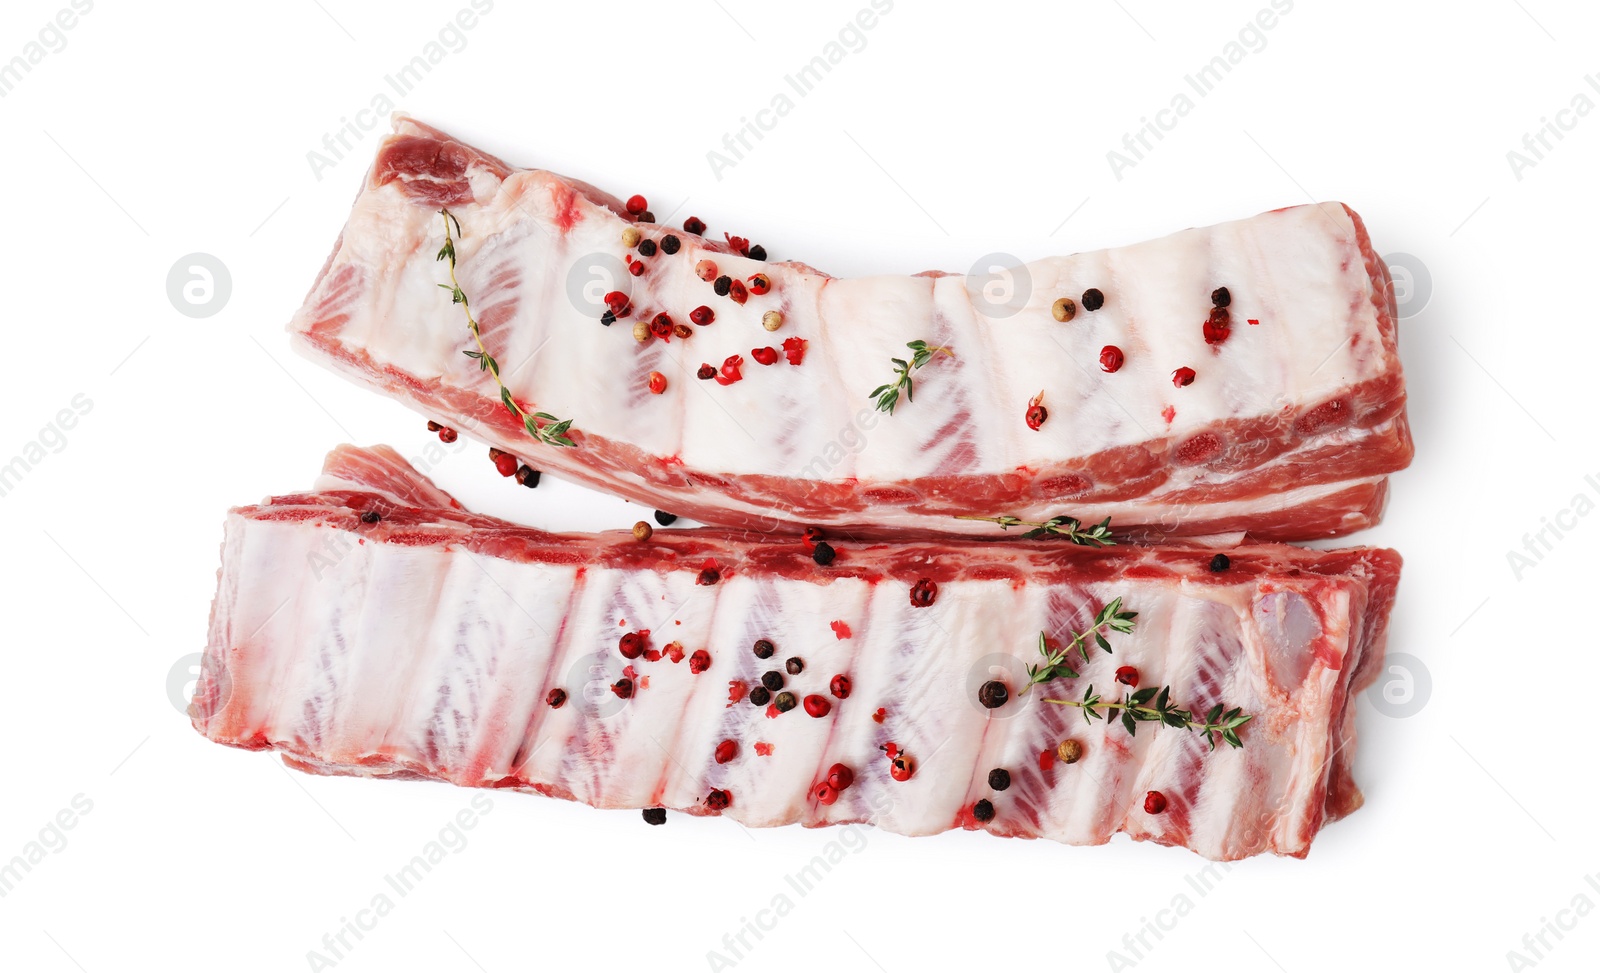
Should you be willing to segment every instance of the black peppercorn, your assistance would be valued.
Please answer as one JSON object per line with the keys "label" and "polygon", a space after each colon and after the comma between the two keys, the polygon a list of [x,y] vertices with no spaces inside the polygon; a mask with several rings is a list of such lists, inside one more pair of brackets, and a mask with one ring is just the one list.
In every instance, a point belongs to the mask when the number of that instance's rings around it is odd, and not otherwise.
{"label": "black peppercorn", "polygon": [[515,478],[518,483],[530,489],[539,487],[541,472],[533,469],[525,465],[520,467],[515,474]]}
{"label": "black peppercorn", "polygon": [[997,791],[1003,791],[1009,788],[1011,781],[1011,777],[1008,771],[1002,768],[997,768],[989,772],[988,779],[988,783],[991,788]]}
{"label": "black peppercorn", "polygon": [[666,809],[657,807],[659,808],[648,808],[643,810],[643,820],[648,824],[654,826],[665,825],[667,818]]}
{"label": "black peppercorn", "polygon": [[654,513],[654,518],[660,526],[669,526],[678,519],[677,515],[671,514],[657,509]]}
{"label": "black peppercorn", "polygon": [[1225,308],[1231,305],[1231,295],[1227,287],[1223,286],[1216,289],[1212,292],[1211,299],[1214,306],[1220,308]]}
{"label": "black peppercorn", "polygon": [[1209,564],[1209,569],[1213,572],[1220,572],[1227,571],[1231,566],[1231,559],[1225,554],[1219,553],[1212,558]]}
{"label": "black peppercorn", "polygon": [[703,235],[706,229],[706,225],[703,221],[696,217],[692,216],[685,220],[683,227],[687,232],[698,235]]}
{"label": "black peppercorn", "polygon": [[746,255],[751,259],[764,262],[767,258],[767,253],[762,245],[757,244],[750,247]]}
{"label": "black peppercorn", "polygon": [[786,660],[785,667],[788,674],[793,675],[800,674],[804,669],[804,664],[803,660],[797,657],[792,657]]}
{"label": "black peppercorn", "polygon": [[1098,288],[1090,288],[1083,293],[1081,299],[1081,304],[1084,309],[1091,312],[1099,310],[1104,304],[1104,295]]}
{"label": "black peppercorn", "polygon": [[778,694],[774,699],[774,704],[779,712],[783,713],[793,709],[797,704],[797,700],[794,693],[785,691]]}
{"label": "black peppercorn", "polygon": [[978,695],[979,701],[985,708],[994,709],[1004,705],[1009,700],[1009,691],[1003,683],[997,680],[990,680],[981,686]]}
{"label": "black peppercorn", "polygon": [[362,513],[360,518],[363,523],[369,524],[378,523],[382,516],[376,511],[369,510]]}
{"label": "black peppercorn", "polygon": [[721,275],[714,282],[714,292],[719,296],[727,296],[731,290],[732,281],[730,277],[726,275]]}
{"label": "black peppercorn", "polygon": [[660,247],[663,252],[668,255],[676,254],[680,250],[681,242],[677,236],[669,234],[663,237],[660,243]]}
{"label": "black peppercorn", "polygon": [[754,643],[753,650],[756,657],[762,659],[769,659],[775,652],[775,646],[769,639],[759,639]]}
{"label": "black peppercorn", "polygon": [[703,363],[697,371],[697,378],[701,380],[709,380],[717,376],[717,370],[708,363]]}
{"label": "black peppercorn", "polygon": [[567,700],[568,696],[567,692],[563,689],[559,688],[553,688],[547,695],[546,702],[552,708],[561,708]]}
{"label": "black peppercorn", "polygon": [[638,222],[643,223],[655,223],[653,212],[649,210],[646,210],[637,215]]}
{"label": "black peppercorn", "polygon": [[985,823],[993,819],[995,815],[995,811],[991,802],[985,798],[976,802],[973,807],[973,816],[975,820],[981,823]]}
{"label": "black peppercorn", "polygon": [[818,565],[827,566],[831,564],[835,559],[836,553],[832,547],[826,542],[818,542],[813,551],[813,559]]}
{"label": "black peppercorn", "polygon": [[637,249],[640,255],[646,257],[651,257],[655,255],[657,251],[657,244],[653,241],[649,239],[643,239],[638,245]]}
{"label": "black peppercorn", "polygon": [[771,700],[771,693],[765,688],[760,685],[751,690],[748,698],[752,704],[758,707],[766,706]]}
{"label": "black peppercorn", "polygon": [[601,315],[600,321],[603,325],[608,327],[615,323],[617,319],[615,313],[609,309]]}
{"label": "black peppercorn", "polygon": [[785,681],[782,673],[775,670],[770,670],[761,676],[761,682],[764,687],[772,692],[777,692],[783,688]]}

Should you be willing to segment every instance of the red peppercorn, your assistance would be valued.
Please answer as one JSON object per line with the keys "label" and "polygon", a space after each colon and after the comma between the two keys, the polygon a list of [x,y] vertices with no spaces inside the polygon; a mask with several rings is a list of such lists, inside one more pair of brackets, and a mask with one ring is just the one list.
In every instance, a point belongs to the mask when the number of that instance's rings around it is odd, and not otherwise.
{"label": "red peppercorn", "polygon": [[645,265],[643,261],[635,261],[628,265],[629,274],[636,277],[642,276],[645,271]]}
{"label": "red peppercorn", "polygon": [[709,586],[717,584],[720,580],[720,572],[715,568],[706,568],[701,570],[697,576],[697,584],[704,586]]}
{"label": "red peppercorn", "polygon": [[715,789],[710,792],[705,800],[705,806],[710,810],[719,812],[731,806],[732,802],[732,796],[730,792],[720,789]]}
{"label": "red peppercorn", "polygon": [[742,305],[746,303],[748,295],[746,285],[741,281],[735,279],[730,282],[728,296],[736,303]]}
{"label": "red peppercorn", "polygon": [[803,705],[807,713],[814,718],[826,717],[831,710],[832,705],[827,698],[817,694],[811,694],[804,697]]}
{"label": "red peppercorn", "polygon": [[692,234],[703,235],[706,229],[706,224],[697,217],[691,216],[685,220],[683,226],[684,230]]}
{"label": "red peppercorn", "polygon": [[1204,338],[1208,344],[1220,344],[1226,340],[1230,333],[1230,312],[1224,307],[1214,307],[1203,327]]}
{"label": "red peppercorn", "polygon": [[902,755],[894,758],[891,763],[890,775],[896,781],[903,782],[910,779],[915,771],[915,763],[910,757]]}
{"label": "red peppercorn", "polygon": [[628,213],[635,215],[645,212],[648,208],[647,200],[641,195],[636,194],[630,197],[626,202],[626,209]]}
{"label": "red peppercorn", "polygon": [[853,784],[854,776],[853,771],[847,766],[842,763],[835,763],[828,770],[826,782],[836,790],[841,792]]}
{"label": "red peppercorn", "polygon": [[778,358],[778,354],[777,350],[769,346],[753,349],[751,353],[753,359],[764,366],[769,366],[775,364]]}
{"label": "red peppercorn", "polygon": [[515,475],[519,464],[517,458],[508,454],[502,453],[494,458],[494,462],[498,472],[505,477],[510,477]]}
{"label": "red peppercorn", "polygon": [[711,657],[708,651],[704,649],[699,649],[692,653],[689,658],[689,668],[692,674],[699,674],[704,672],[710,668],[711,662]]}
{"label": "red peppercorn", "polygon": [[648,388],[651,393],[658,395],[664,393],[667,387],[667,379],[660,371],[651,371],[648,377]]}
{"label": "red peppercorn", "polygon": [[1025,415],[1025,421],[1029,428],[1036,431],[1041,427],[1048,417],[1048,410],[1042,405],[1043,391],[1030,400]]}
{"label": "red peppercorn", "polygon": [[696,275],[703,281],[712,281],[716,279],[718,275],[718,269],[716,263],[708,259],[704,259],[697,262],[694,269]]}
{"label": "red peppercorn", "polygon": [[813,795],[819,804],[830,805],[835,803],[838,797],[838,789],[826,781],[817,784],[813,791]]}
{"label": "red peppercorn", "polygon": [[714,378],[717,374],[716,369],[708,363],[703,363],[697,371],[697,377],[701,380],[708,380]]}
{"label": "red peppercorn", "polygon": [[853,686],[851,678],[844,674],[837,674],[830,680],[830,691],[833,696],[842,700],[850,696]]}
{"label": "red peppercorn", "polygon": [[1115,673],[1115,678],[1118,683],[1129,686],[1134,686],[1138,684],[1139,680],[1139,674],[1136,668],[1132,666],[1120,666]]}
{"label": "red peppercorn", "polygon": [[879,747],[879,749],[884,751],[887,757],[892,760],[898,756],[900,752],[896,743],[891,741],[886,744]]}
{"label": "red peppercorn", "polygon": [[909,596],[911,605],[919,608],[932,606],[937,596],[938,584],[929,578],[922,578],[915,583],[910,590]]}
{"label": "red peppercorn", "polygon": [[623,657],[631,660],[639,658],[643,653],[647,645],[646,636],[641,632],[629,632],[621,636],[619,640],[619,651]]}
{"label": "red peppercorn", "polygon": [[818,527],[812,526],[804,529],[803,538],[803,544],[808,552],[814,551],[816,544],[824,538],[823,531]]}
{"label": "red peppercorn", "polygon": [[648,329],[653,336],[665,340],[669,340],[673,332],[671,321],[666,315],[659,315],[649,324]]}
{"label": "red peppercorn", "polygon": [[1189,385],[1195,380],[1196,374],[1192,368],[1186,366],[1176,369],[1173,373],[1173,384],[1177,387],[1181,388]]}
{"label": "red peppercorn", "polygon": [[458,436],[456,431],[447,427],[438,430],[438,438],[446,444],[453,443],[457,440]]}
{"label": "red peppercorn", "polygon": [[698,326],[703,326],[708,325],[714,321],[715,317],[714,311],[709,306],[701,305],[692,310],[689,316],[692,323]]}
{"label": "red peppercorn", "polygon": [[607,293],[604,297],[604,302],[608,307],[614,311],[619,311],[628,304],[629,299],[627,295],[620,291],[613,291]]}
{"label": "red peppercorn", "polygon": [[741,355],[733,355],[724,360],[720,373],[715,377],[718,384],[726,386],[742,380],[740,369],[744,361]]}
{"label": "red peppercorn", "polygon": [[611,691],[621,699],[629,699],[633,695],[634,687],[632,680],[627,678],[619,679],[619,680],[611,686]]}
{"label": "red peppercorn", "polygon": [[718,743],[714,752],[714,759],[717,764],[726,764],[735,758],[739,752],[738,742],[728,739]]}
{"label": "red peppercorn", "polygon": [[806,350],[807,343],[805,339],[797,337],[784,339],[783,348],[789,364],[797,366],[802,364]]}
{"label": "red peppercorn", "polygon": [[560,688],[554,688],[547,694],[546,701],[551,708],[561,708],[567,700],[567,694],[565,690]]}
{"label": "red peppercorn", "polygon": [[1166,810],[1168,802],[1161,792],[1152,790],[1146,793],[1143,806],[1146,813],[1151,814],[1161,814]]}
{"label": "red peppercorn", "polygon": [[753,295],[763,295],[769,292],[771,288],[771,281],[767,274],[758,273],[748,278],[749,293]]}
{"label": "red peppercorn", "polygon": [[739,236],[733,236],[725,232],[724,236],[727,241],[730,248],[742,255],[748,255],[749,243],[747,239]]}
{"label": "red peppercorn", "polygon": [[1110,344],[1102,348],[1100,355],[1100,363],[1103,370],[1108,373],[1115,373],[1123,366],[1125,358],[1123,352],[1117,347]]}
{"label": "red peppercorn", "polygon": [[428,431],[436,433],[443,428],[440,423],[430,420],[427,423]]}

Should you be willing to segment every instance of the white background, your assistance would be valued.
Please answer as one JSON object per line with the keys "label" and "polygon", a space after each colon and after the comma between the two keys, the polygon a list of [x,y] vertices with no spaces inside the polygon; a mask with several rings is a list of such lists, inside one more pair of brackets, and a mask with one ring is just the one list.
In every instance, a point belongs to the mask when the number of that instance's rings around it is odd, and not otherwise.
{"label": "white background", "polygon": [[[1206,863],[1187,852],[1128,843],[1081,849],[962,833],[913,840],[875,833],[803,899],[782,882],[839,835],[795,828],[749,833],[728,821],[684,819],[646,828],[639,817],[504,792],[454,853],[339,963],[338,970],[705,969],[722,940],[787,890],[796,905],[736,968],[770,970],[1101,969],[1115,949],[1143,970],[1508,969],[1510,951],[1583,893],[1600,905],[1594,740],[1596,555],[1600,553],[1600,458],[1594,444],[1597,116],[1562,116],[1575,127],[1518,178],[1506,154],[1589,85],[1600,10],[1542,0],[1427,5],[1299,0],[1213,92],[1200,99],[1184,83],[1254,19],[1263,2],[938,5],[899,0],[834,71],[719,181],[706,157],[866,4],[826,0],[789,14],[751,0],[543,5],[499,3],[399,106],[503,157],[649,197],[659,217],[694,215],[836,274],[961,269],[994,250],[1031,258],[1124,243],[1311,199],[1344,199],[1364,215],[1380,253],[1411,253],[1432,281],[1408,303],[1402,339],[1418,458],[1394,483],[1386,522],[1354,540],[1397,547],[1407,560],[1389,648],[1421,661],[1394,677],[1404,719],[1361,701],[1358,774],[1368,805],[1319,836],[1308,859],[1236,864],[1204,897],[1185,881]],[[295,970],[473,797],[442,785],[307,778],[198,737],[171,701],[171,670],[202,649],[225,509],[309,484],[332,444],[387,442],[415,457],[433,441],[415,415],[293,357],[282,331],[337,235],[379,132],[317,178],[306,158],[465,6],[465,2],[101,3],[3,97],[4,379],[0,463],[22,452],[80,392],[93,407],[0,502],[6,554],[0,719],[9,747],[0,821],[0,861],[20,851],[80,793],[93,807],[0,903],[0,963],[13,970]],[[554,481],[530,493],[494,476],[481,447],[463,441],[436,475],[470,505],[545,527],[597,528],[629,525],[642,510]],[[216,256],[231,272],[231,298],[210,318],[180,315],[165,291],[174,261],[195,251]],[[1197,105],[1145,158],[1116,178],[1106,154],[1184,90]],[[1573,914],[1537,969],[1593,970],[1600,955],[1600,914]],[[20,53],[66,1],[8,0],[0,14],[0,62]],[[1519,577],[1507,554],[1557,517],[1572,528]],[[1157,918],[1172,928],[1137,959],[1121,940]]]}

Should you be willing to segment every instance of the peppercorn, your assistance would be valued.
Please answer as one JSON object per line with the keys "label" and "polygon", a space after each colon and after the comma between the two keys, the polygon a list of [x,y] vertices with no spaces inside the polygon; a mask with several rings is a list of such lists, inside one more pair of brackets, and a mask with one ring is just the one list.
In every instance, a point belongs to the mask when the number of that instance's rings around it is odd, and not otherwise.
{"label": "peppercorn", "polygon": [[714,752],[714,761],[719,764],[726,764],[736,757],[739,751],[738,742],[729,739],[719,742],[716,746]]}
{"label": "peppercorn", "polygon": [[517,482],[527,488],[531,489],[539,487],[541,472],[524,465],[517,469],[515,476]]}
{"label": "peppercorn", "polygon": [[695,274],[702,280],[709,282],[715,280],[718,274],[717,265],[712,261],[708,259],[702,259],[696,263],[694,270]]}
{"label": "peppercorn", "polygon": [[761,678],[761,684],[771,692],[777,692],[783,688],[785,681],[782,673],[776,670],[768,670]]}
{"label": "peppercorn", "polygon": [[713,322],[715,318],[715,314],[713,310],[707,306],[701,305],[692,310],[689,316],[692,323],[698,326],[703,326],[708,325]]}
{"label": "peppercorn", "polygon": [[915,773],[915,762],[909,757],[902,754],[891,759],[891,777],[896,781],[902,782],[908,780]]}
{"label": "peppercorn", "polygon": [[1167,807],[1167,800],[1161,792],[1152,790],[1146,794],[1143,806],[1146,813],[1154,815],[1163,813]]}
{"label": "peppercorn", "polygon": [[382,517],[379,512],[373,510],[369,510],[364,512],[360,515],[360,519],[363,523],[370,524],[378,523]]}
{"label": "peppercorn", "polygon": [[836,674],[830,682],[830,691],[836,698],[845,699],[850,696],[853,685],[851,678],[844,674]]}
{"label": "peppercorn", "polygon": [[1004,791],[1008,789],[1011,783],[1011,774],[1005,769],[1001,768],[997,768],[990,771],[988,778],[988,783],[991,789],[998,791]]}
{"label": "peppercorn", "polygon": [[1058,757],[1063,763],[1072,764],[1076,762],[1083,756],[1083,745],[1077,741],[1069,739],[1061,742],[1058,746],[1056,752]]}
{"label": "peppercorn", "polygon": [[826,541],[816,543],[813,553],[813,559],[818,565],[825,566],[831,565],[836,557],[836,552]]}
{"label": "peppercorn", "polygon": [[776,349],[769,346],[753,349],[751,353],[753,358],[759,363],[765,366],[769,366],[775,364],[778,359],[778,353]]}
{"label": "peppercorn", "polygon": [[1227,571],[1231,566],[1231,561],[1228,555],[1219,553],[1214,556],[1209,563],[1209,569],[1213,572],[1220,572]]}
{"label": "peppercorn", "polygon": [[1083,293],[1081,298],[1082,306],[1087,310],[1091,312],[1097,311],[1103,306],[1105,298],[1102,292],[1096,288],[1090,288]]}
{"label": "peppercorn", "polygon": [[636,340],[640,342],[645,342],[649,340],[651,336],[650,325],[646,322],[642,320],[636,322],[633,328],[633,335]]}
{"label": "peppercorn", "polygon": [[751,259],[764,262],[767,258],[767,253],[762,245],[757,244],[750,247],[746,255]]}
{"label": "peppercorn", "polygon": [[547,694],[546,701],[551,708],[561,708],[567,700],[568,696],[567,692],[563,689],[559,688],[554,688]]}
{"label": "peppercorn", "polygon": [[601,316],[600,321],[602,325],[608,327],[615,323],[617,319],[615,313],[608,309]]}
{"label": "peppercorn", "polygon": [[1125,358],[1124,354],[1117,346],[1107,345],[1102,348],[1099,359],[1102,370],[1108,373],[1115,373],[1123,366]]}
{"label": "peppercorn", "polygon": [[502,476],[511,477],[516,474],[519,464],[516,457],[502,452],[492,458],[497,470]]}
{"label": "peppercorn", "polygon": [[938,591],[938,584],[929,578],[922,578],[915,583],[910,590],[909,596],[910,604],[914,607],[922,608],[931,606],[935,602]]}
{"label": "peppercorn", "polygon": [[748,289],[750,294],[758,296],[768,293],[771,288],[771,281],[767,274],[759,273],[748,277]]}
{"label": "peppercorn", "polygon": [[611,691],[621,699],[629,699],[633,694],[634,688],[632,680],[627,678],[622,678],[611,686]]}
{"label": "peppercorn", "polygon": [[807,714],[815,718],[825,717],[831,710],[832,705],[827,698],[817,694],[809,694],[804,697],[803,704]]}
{"label": "peppercorn", "polygon": [[769,640],[764,638],[756,640],[753,646],[753,651],[756,657],[762,659],[770,658],[775,653],[775,645]]}
{"label": "peppercorn", "polygon": [[831,805],[835,803],[838,797],[838,790],[827,781],[822,781],[817,784],[812,793],[820,805]]}
{"label": "peppercorn", "polygon": [[654,826],[664,825],[667,819],[666,810],[658,807],[644,809],[642,813],[643,819],[647,824]]}
{"label": "peppercorn", "polygon": [[653,528],[646,521],[639,521],[633,526],[632,531],[634,537],[640,541],[648,541],[651,537],[653,533]]}
{"label": "peppercorn", "polygon": [[647,200],[641,195],[636,194],[629,197],[625,205],[626,209],[629,214],[637,215],[647,210],[648,206]]}
{"label": "peppercorn", "polygon": [[1196,375],[1195,370],[1186,366],[1176,369],[1173,373],[1173,383],[1177,388],[1185,387],[1193,383]]}
{"label": "peppercorn", "polygon": [[773,702],[778,712],[783,713],[790,711],[799,703],[794,693],[786,691],[777,694],[774,698]]}
{"label": "peppercorn", "polygon": [[747,302],[748,292],[745,284],[741,281],[735,279],[730,281],[728,297],[736,303],[742,305]]}
{"label": "peppercorn", "polygon": [[1225,308],[1212,308],[1209,316],[1202,329],[1204,339],[1209,344],[1215,345],[1223,343],[1229,336],[1231,323],[1229,311]]}
{"label": "peppercorn", "polygon": [[798,657],[791,657],[785,661],[785,669],[788,674],[793,675],[799,675],[804,669],[804,663],[802,659]]}
{"label": "peppercorn", "polygon": [[431,432],[437,432],[443,428],[440,424],[435,421],[429,420],[427,423],[427,429]]}
{"label": "peppercorn", "polygon": [[1231,295],[1229,290],[1226,286],[1215,288],[1211,295],[1211,299],[1214,306],[1220,308],[1226,308],[1230,306],[1231,302]]}
{"label": "peppercorn", "polygon": [[664,393],[667,387],[667,379],[660,371],[651,371],[647,378],[647,387],[650,392],[658,395]]}
{"label": "peppercorn", "polygon": [[991,680],[984,683],[980,688],[978,695],[981,705],[988,709],[995,709],[1004,705],[1009,700],[1009,691],[1003,683],[997,680]]}
{"label": "peppercorn", "polygon": [[657,245],[653,240],[647,239],[639,241],[638,250],[641,256],[648,257],[653,257],[657,251]]}
{"label": "peppercorn", "polygon": [[708,809],[715,811],[723,811],[732,804],[732,796],[728,791],[720,789],[713,789],[705,800],[705,804]]}
{"label": "peppercorn", "polygon": [[1139,680],[1138,670],[1132,666],[1121,666],[1116,670],[1114,678],[1118,683],[1129,686],[1134,686],[1138,684]]}
{"label": "peppercorn", "polygon": [[732,280],[728,275],[721,275],[714,280],[714,292],[719,296],[727,296],[731,290]]}
{"label": "peppercorn", "polygon": [[1076,302],[1069,298],[1064,297],[1055,301],[1052,307],[1052,316],[1059,322],[1069,322],[1074,318],[1077,308]]}
{"label": "peppercorn", "polygon": [[681,339],[688,339],[693,333],[692,329],[687,325],[681,324],[675,324],[672,329],[673,335]]}
{"label": "peppercorn", "polygon": [[720,572],[714,568],[706,568],[701,570],[697,576],[697,584],[704,586],[714,585],[720,581]]}
{"label": "peppercorn", "polygon": [[631,275],[637,277],[642,276],[646,269],[646,264],[642,261],[635,261],[628,264],[628,270]]}
{"label": "peppercorn", "polygon": [[980,823],[985,823],[993,819],[995,815],[995,811],[991,802],[986,799],[981,799],[973,805],[972,811],[974,819]]}
{"label": "peppercorn", "polygon": [[751,690],[748,697],[751,703],[757,707],[764,707],[771,701],[771,692],[762,686],[757,686]]}
{"label": "peppercorn", "polygon": [[703,380],[709,380],[715,378],[717,374],[717,370],[708,363],[702,363],[696,373],[698,379]]}
{"label": "peppercorn", "polygon": [[657,523],[662,526],[669,526],[678,519],[677,515],[671,514],[660,510],[656,510],[653,516]]}
{"label": "peppercorn", "polygon": [[636,659],[642,655],[646,647],[644,636],[638,632],[629,632],[622,635],[619,640],[619,652],[625,659]]}
{"label": "peppercorn", "polygon": [[641,237],[640,231],[635,226],[630,226],[625,228],[622,234],[622,243],[625,248],[631,249],[639,244]]}
{"label": "peppercorn", "polygon": [[824,538],[824,534],[820,527],[812,526],[808,526],[803,530],[802,540],[803,544],[808,552],[814,551],[816,544]]}
{"label": "peppercorn", "polygon": [[775,310],[769,310],[763,314],[762,321],[762,325],[764,329],[770,332],[774,332],[780,328],[783,322],[783,315],[779,312]]}
{"label": "peppercorn", "polygon": [[691,216],[685,220],[683,226],[684,230],[692,234],[703,235],[706,229],[706,224],[697,217]]}
{"label": "peppercorn", "polygon": [[1025,413],[1025,421],[1030,430],[1038,431],[1048,418],[1048,410],[1036,399],[1029,406]]}
{"label": "peppercorn", "polygon": [[689,657],[689,668],[692,674],[699,674],[709,670],[711,663],[711,657],[708,651],[704,649],[698,649]]}
{"label": "peppercorn", "polygon": [[826,777],[827,783],[838,791],[843,791],[853,784],[854,776],[853,771],[843,763],[834,763],[828,770]]}
{"label": "peppercorn", "polygon": [[660,247],[663,252],[668,255],[676,254],[679,250],[681,245],[680,239],[676,235],[668,234],[661,239],[660,243]]}
{"label": "peppercorn", "polygon": [[458,437],[458,433],[451,428],[445,427],[438,430],[438,438],[443,442],[447,444],[454,443]]}
{"label": "peppercorn", "polygon": [[645,223],[655,223],[654,213],[648,209],[638,214],[637,218],[638,222]]}

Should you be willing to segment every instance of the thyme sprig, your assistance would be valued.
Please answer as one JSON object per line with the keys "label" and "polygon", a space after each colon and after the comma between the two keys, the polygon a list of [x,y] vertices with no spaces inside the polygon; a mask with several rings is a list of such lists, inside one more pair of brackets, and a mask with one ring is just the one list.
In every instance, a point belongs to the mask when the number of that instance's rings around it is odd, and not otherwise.
{"label": "thyme sprig", "polygon": [[463,351],[466,356],[477,361],[481,370],[492,374],[499,388],[502,403],[519,420],[530,435],[540,442],[554,446],[575,447],[575,443],[567,434],[573,420],[559,420],[551,414],[542,412],[528,413],[517,404],[502,379],[498,362],[488,352],[482,341],[479,325],[456,275],[456,251],[452,225],[456,235],[464,235],[458,219],[445,208],[441,208],[440,213],[444,219],[445,241],[436,257],[436,261],[448,261],[450,283],[437,285],[451,292],[452,303],[462,306],[477,349]]}
{"label": "thyme sprig", "polygon": [[895,381],[878,387],[868,395],[876,400],[876,409],[892,415],[903,389],[907,402],[913,401],[913,381],[911,372],[924,366],[936,355],[941,353],[954,357],[954,352],[946,346],[930,347],[923,339],[906,343],[913,353],[909,361],[899,358],[891,358],[892,363],[897,366]]}
{"label": "thyme sprig", "polygon": [[1025,526],[1032,528],[1021,535],[1023,539],[1032,539],[1049,534],[1063,537],[1072,543],[1083,546],[1107,547],[1116,545],[1111,533],[1109,516],[1097,524],[1085,528],[1077,518],[1065,516],[1057,516],[1043,522],[1026,521],[1009,515],[1002,515],[989,517],[966,515],[959,515],[957,519],[992,522],[999,524],[1003,531],[1015,526]]}
{"label": "thyme sprig", "polygon": [[1120,720],[1130,735],[1136,735],[1137,725],[1142,722],[1152,722],[1171,727],[1202,732],[1213,751],[1219,736],[1232,747],[1241,749],[1242,743],[1237,733],[1238,729],[1254,718],[1250,715],[1243,715],[1240,708],[1224,709],[1220,703],[1213,706],[1203,719],[1198,719],[1189,711],[1175,705],[1171,700],[1171,687],[1147,687],[1136,691],[1122,701],[1105,701],[1090,684],[1080,700],[1047,699],[1043,702],[1081,708],[1087,723],[1097,719],[1112,720],[1114,711],[1121,711]]}
{"label": "thyme sprig", "polygon": [[1089,661],[1089,642],[1090,638],[1109,655],[1113,651],[1105,635],[1106,630],[1129,634],[1133,629],[1137,612],[1122,610],[1122,599],[1118,597],[1097,611],[1093,624],[1082,632],[1077,633],[1062,647],[1052,650],[1045,633],[1041,632],[1039,638],[1039,651],[1045,658],[1044,664],[1026,667],[1030,682],[1020,691],[1023,695],[1034,685],[1060,678],[1077,678],[1080,674],[1065,663],[1074,650],[1081,654],[1085,662]]}

